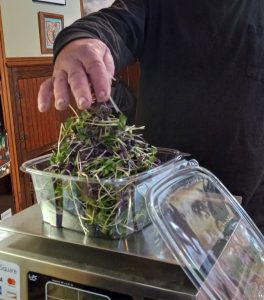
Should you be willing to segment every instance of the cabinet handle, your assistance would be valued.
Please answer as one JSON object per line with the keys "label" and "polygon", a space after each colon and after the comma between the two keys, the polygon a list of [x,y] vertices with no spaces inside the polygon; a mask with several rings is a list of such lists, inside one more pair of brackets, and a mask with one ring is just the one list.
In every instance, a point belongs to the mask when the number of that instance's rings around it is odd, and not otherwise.
{"label": "cabinet handle", "polygon": [[16,97],[17,101],[21,101],[23,97],[21,92],[19,91],[17,92],[16,93]]}
{"label": "cabinet handle", "polygon": [[26,140],[26,135],[24,133],[20,133],[20,141],[23,142]]}

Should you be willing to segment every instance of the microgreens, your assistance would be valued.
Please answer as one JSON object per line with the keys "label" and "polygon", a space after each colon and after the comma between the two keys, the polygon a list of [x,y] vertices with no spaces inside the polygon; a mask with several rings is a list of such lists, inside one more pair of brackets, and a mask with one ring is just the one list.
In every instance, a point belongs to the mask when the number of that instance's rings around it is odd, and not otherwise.
{"label": "microgreens", "polygon": [[[160,163],[157,157],[157,149],[145,142],[140,131],[145,127],[127,126],[125,115],[114,116],[111,109],[104,104],[94,105],[91,109],[84,111],[79,115],[73,109],[74,115],[65,121],[61,126],[57,149],[53,153],[50,160],[50,165],[47,170],[57,173],[87,179],[86,182],[71,181],[69,176],[68,186],[61,181],[56,183],[56,197],[61,196],[62,200],[55,202],[61,205],[60,210],[63,210],[63,197],[67,196],[76,201],[75,205],[84,231],[90,235],[95,235],[91,230],[96,231],[96,235],[105,235],[113,238],[125,236],[128,231],[132,231],[131,226],[140,227],[139,220],[142,220],[142,211],[135,212],[135,192],[130,183],[125,185],[118,185],[103,183],[102,179],[114,180],[132,176],[155,167]],[[133,216],[135,224],[130,221]]]}

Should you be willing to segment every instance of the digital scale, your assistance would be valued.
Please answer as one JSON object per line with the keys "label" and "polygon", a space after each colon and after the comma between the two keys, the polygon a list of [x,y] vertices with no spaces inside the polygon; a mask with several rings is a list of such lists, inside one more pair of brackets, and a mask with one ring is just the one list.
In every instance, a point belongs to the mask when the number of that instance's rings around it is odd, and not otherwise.
{"label": "digital scale", "polygon": [[152,300],[195,299],[197,291],[173,257],[156,230],[151,224],[142,231],[131,235],[125,239],[117,240],[110,240],[86,237],[84,234],[66,229],[59,229],[42,222],[40,206],[36,204],[0,223],[0,300],[12,299],[23,300],[113,300],[117,299],[124,300]]}

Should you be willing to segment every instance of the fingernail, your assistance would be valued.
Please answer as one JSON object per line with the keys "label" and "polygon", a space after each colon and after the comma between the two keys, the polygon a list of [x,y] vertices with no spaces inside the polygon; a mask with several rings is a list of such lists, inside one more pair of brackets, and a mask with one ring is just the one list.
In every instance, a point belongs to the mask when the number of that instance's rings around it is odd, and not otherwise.
{"label": "fingernail", "polygon": [[60,109],[64,108],[65,102],[63,98],[59,98],[56,103],[57,108]]}
{"label": "fingernail", "polygon": [[80,97],[78,101],[78,105],[80,108],[84,108],[89,102],[88,101],[85,97]]}
{"label": "fingernail", "polygon": [[47,108],[47,105],[43,103],[41,104],[39,104],[38,108],[40,112],[44,112]]}
{"label": "fingernail", "polygon": [[106,92],[102,91],[99,93],[98,99],[99,97],[99,100],[105,100],[106,94]]}

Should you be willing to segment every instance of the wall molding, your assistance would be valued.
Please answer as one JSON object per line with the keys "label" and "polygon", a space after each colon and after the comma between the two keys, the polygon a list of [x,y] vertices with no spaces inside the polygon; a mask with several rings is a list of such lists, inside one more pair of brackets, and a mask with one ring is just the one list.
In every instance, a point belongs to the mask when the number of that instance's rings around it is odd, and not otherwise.
{"label": "wall molding", "polygon": [[5,59],[5,63],[7,67],[21,67],[25,66],[42,65],[51,65],[53,62],[53,57],[51,56],[47,56],[43,57],[10,57]]}

